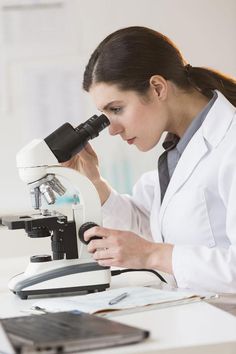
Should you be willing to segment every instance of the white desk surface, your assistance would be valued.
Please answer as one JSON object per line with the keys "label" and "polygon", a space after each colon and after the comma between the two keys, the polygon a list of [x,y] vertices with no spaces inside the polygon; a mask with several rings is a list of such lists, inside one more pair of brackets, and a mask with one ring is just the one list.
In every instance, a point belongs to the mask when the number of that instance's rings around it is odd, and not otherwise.
{"label": "white desk surface", "polygon": [[[147,311],[140,312],[115,316],[114,320],[149,330],[151,334],[149,339],[143,342],[138,344],[88,352],[91,354],[99,353],[106,354],[127,354],[136,353],[144,354],[148,353],[169,354],[175,353],[178,354],[194,354],[198,353],[217,354],[236,354],[236,317],[233,316],[204,302],[197,302],[183,305],[163,308],[157,308]],[[16,258],[12,259],[4,259],[0,260],[0,317],[16,316],[24,314],[24,311],[30,308],[35,299],[23,300],[20,299],[8,291],[7,286],[7,282],[11,276],[24,270],[28,261],[26,258]],[[129,274],[128,285],[126,275],[124,274],[113,281],[114,287],[121,286],[130,286],[131,275]]]}

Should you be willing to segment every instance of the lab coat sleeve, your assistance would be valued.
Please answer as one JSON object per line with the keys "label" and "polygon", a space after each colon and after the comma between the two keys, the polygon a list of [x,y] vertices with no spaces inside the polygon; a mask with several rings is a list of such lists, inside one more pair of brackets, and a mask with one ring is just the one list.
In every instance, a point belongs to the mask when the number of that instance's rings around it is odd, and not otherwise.
{"label": "lab coat sleeve", "polygon": [[228,238],[230,242],[229,248],[222,248],[218,247],[210,248],[203,246],[185,245],[187,246],[177,245],[174,246],[172,260],[173,270],[176,281],[179,287],[205,290],[218,293],[220,292],[231,293],[236,293],[236,162],[235,158],[236,154],[236,147],[229,147],[230,151],[226,154],[219,170],[218,181],[219,196],[222,200],[226,208],[226,228],[224,237]]}
{"label": "lab coat sleeve", "polygon": [[113,190],[112,191],[108,199],[104,204],[102,208],[103,218],[103,225],[106,227],[115,229],[132,231],[147,239],[151,239],[150,222],[150,215],[153,199],[155,180],[157,177],[157,171],[150,171],[152,172],[145,173],[134,186],[132,196],[125,194],[120,194]]}

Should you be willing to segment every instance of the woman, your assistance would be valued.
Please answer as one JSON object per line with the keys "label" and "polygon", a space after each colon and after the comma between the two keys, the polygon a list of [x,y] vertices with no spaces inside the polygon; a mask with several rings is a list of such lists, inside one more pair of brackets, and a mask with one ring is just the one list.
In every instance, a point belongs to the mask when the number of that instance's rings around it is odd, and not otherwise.
{"label": "woman", "polygon": [[163,145],[166,151],[158,160],[158,170],[144,174],[135,186],[132,196],[118,195],[100,175],[96,153],[89,145],[66,165],[84,173],[94,184],[99,194],[103,206],[104,226],[92,228],[85,233],[86,240],[95,235],[102,236],[102,239],[91,240],[87,248],[100,265],[154,269],[173,274],[179,287],[228,293],[236,291],[236,94],[236,81],[217,72],[209,69],[187,65],[180,52],[167,37],[150,29],[141,27],[130,27],[113,32],[94,51],[85,70],[83,87],[90,94],[98,109],[106,115],[110,122],[109,131],[111,135],[118,135],[129,144],[134,144],[140,151],[148,151],[156,145],[164,132],[169,132]]}

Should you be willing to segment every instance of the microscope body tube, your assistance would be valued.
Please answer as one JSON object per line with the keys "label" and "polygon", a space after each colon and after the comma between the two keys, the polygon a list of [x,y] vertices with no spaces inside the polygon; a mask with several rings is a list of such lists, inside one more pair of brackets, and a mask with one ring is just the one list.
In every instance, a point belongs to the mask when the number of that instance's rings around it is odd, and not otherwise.
{"label": "microscope body tube", "polygon": [[44,177],[48,166],[55,166],[59,163],[67,161],[77,153],[82,150],[89,140],[99,135],[100,132],[110,124],[106,116],[102,114],[99,116],[94,115],[86,121],[74,129],[68,122],[64,124],[44,139],[34,139],[17,153],[16,160],[21,180],[28,184],[35,182]]}
{"label": "microscope body tube", "polygon": [[82,150],[89,140],[94,138],[98,136],[100,132],[110,124],[106,116],[102,114],[98,117],[99,116],[95,115],[90,118],[85,122],[74,128],[71,124],[67,123],[64,124],[44,139],[46,143],[60,163],[70,160],[74,155]]}

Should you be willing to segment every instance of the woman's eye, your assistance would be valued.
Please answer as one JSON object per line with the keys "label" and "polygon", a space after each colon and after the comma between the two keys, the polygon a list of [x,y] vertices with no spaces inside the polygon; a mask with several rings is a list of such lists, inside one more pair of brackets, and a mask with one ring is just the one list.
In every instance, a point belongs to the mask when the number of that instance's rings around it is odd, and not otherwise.
{"label": "woman's eye", "polygon": [[122,110],[122,108],[120,107],[111,107],[110,110],[112,112],[115,114],[117,114],[121,112]]}

